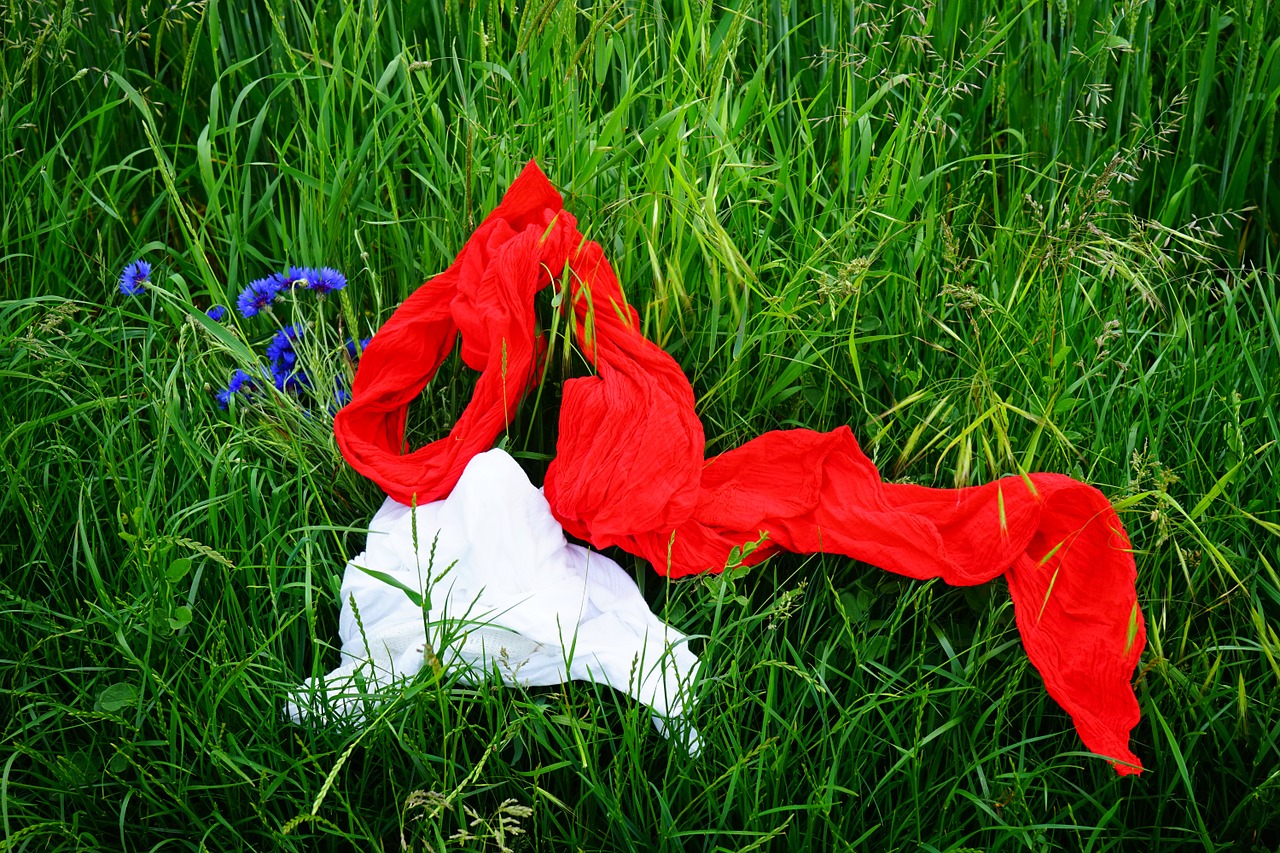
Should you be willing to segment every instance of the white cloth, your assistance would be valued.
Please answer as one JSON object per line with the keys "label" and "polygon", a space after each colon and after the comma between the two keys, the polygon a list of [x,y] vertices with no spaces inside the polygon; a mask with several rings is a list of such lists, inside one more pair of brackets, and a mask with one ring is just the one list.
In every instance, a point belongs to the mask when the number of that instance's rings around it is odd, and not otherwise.
{"label": "white cloth", "polygon": [[[444,667],[463,666],[472,684],[495,670],[508,685],[534,686],[558,684],[570,679],[600,682],[622,690],[649,707],[660,733],[678,721],[699,664],[684,636],[654,616],[630,575],[611,559],[566,540],[543,495],[508,454],[498,448],[473,457],[449,497],[414,509],[388,498],[370,522],[366,550],[348,563],[341,589],[341,664],[326,676],[305,681],[286,710],[296,723],[306,720],[314,709],[321,718],[361,719],[366,700],[423,668],[429,628],[431,649]],[[685,723],[674,726],[692,752],[699,750],[696,732]],[[424,596],[421,608],[403,589],[363,570],[381,574]]]}

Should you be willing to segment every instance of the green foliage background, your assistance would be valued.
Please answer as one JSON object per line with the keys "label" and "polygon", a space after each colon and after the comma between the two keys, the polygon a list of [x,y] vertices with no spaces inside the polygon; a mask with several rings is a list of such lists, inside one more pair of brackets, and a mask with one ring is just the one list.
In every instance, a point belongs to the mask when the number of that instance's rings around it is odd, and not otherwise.
{"label": "green foliage background", "polygon": [[[1270,1],[848,4],[649,2],[52,2],[16,0],[0,15],[0,849],[345,849],[980,850],[1277,849],[1280,845],[1280,587],[1275,546],[1278,361],[1280,10]],[[851,425],[887,477],[949,487],[1025,470],[1058,470],[1100,485],[1118,505],[1135,545],[1150,643],[1135,681],[1144,716],[1133,737],[1148,772],[1123,780],[1086,752],[1023,655],[1003,584],[965,590],[903,580],[841,558],[789,557],[728,577],[669,583],[635,564],[645,594],[662,617],[701,640],[700,759],[665,743],[629,699],[587,684],[519,692],[425,675],[360,729],[297,729],[280,712],[289,687],[333,664],[338,581],[381,494],[343,465],[326,416],[279,395],[221,414],[210,396],[271,332],[270,324],[236,320],[231,335],[192,317],[286,262],[339,266],[353,282],[340,299],[289,309],[315,325],[304,359],[333,370],[348,334],[368,335],[419,282],[443,268],[528,159],[536,158],[610,257],[649,334],[681,361],[695,387],[713,453],[774,427]],[[547,392],[527,405],[507,437],[536,478],[554,446],[557,383],[581,367],[563,340]],[[419,442],[447,428],[467,401],[469,377],[452,363],[428,390],[413,423]],[[141,255],[158,269],[148,296],[126,300],[114,288],[121,267]]]}

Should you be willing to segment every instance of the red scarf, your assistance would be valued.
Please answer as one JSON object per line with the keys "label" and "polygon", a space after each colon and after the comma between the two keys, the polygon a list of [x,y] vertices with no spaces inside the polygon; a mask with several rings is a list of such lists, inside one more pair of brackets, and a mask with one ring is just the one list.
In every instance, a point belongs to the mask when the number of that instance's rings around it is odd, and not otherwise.
{"label": "red scarf", "polygon": [[[721,455],[704,460],[704,435],[690,384],[676,361],[639,333],[639,324],[598,244],[583,237],[549,181],[532,161],[445,271],[421,286],[394,313],[365,349],[355,377],[352,401],[335,416],[336,440],[349,463],[401,503],[424,503],[447,497],[471,457],[493,446],[538,375],[546,340],[535,331],[534,295],[547,284],[567,282],[578,343],[597,373],[565,382],[557,454],[547,473],[544,491],[556,517],[570,534],[601,548],[615,545],[650,562],[659,573],[673,577],[723,569],[733,549],[768,538],[741,562],[751,564],[779,551],[839,553],[913,578],[972,586],[1005,575],[1025,648],[1052,697],[1070,714],[1086,747],[1112,760],[1119,774],[1139,773],[1142,765],[1127,744],[1140,712],[1129,680],[1146,642],[1135,590],[1136,569],[1128,538],[1109,501],[1096,489],[1059,474],[1031,474],[960,490],[885,483],[846,426],[825,434],[806,430],[773,431]],[[472,399],[449,435],[410,453],[404,445],[407,410],[449,354],[460,331],[462,360],[481,373]]]}

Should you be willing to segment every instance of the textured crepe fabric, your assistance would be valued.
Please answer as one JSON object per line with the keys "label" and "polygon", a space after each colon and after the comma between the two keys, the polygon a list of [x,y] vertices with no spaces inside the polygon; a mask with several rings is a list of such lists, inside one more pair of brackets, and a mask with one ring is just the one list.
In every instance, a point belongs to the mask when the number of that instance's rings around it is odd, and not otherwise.
{"label": "textured crepe fabric", "polygon": [[[336,438],[347,460],[401,503],[433,501],[449,493],[470,457],[492,446],[537,376],[545,342],[537,331],[533,297],[542,286],[567,287],[578,344],[597,372],[565,382],[556,455],[543,486],[552,512],[567,532],[598,547],[617,546],[650,561],[658,572],[674,577],[723,569],[733,548],[768,537],[744,562],[754,563],[779,550],[843,554],[909,577],[967,586],[1006,577],[1024,647],[1053,698],[1069,713],[1086,747],[1110,759],[1120,774],[1140,772],[1141,765],[1127,744],[1140,712],[1129,680],[1145,644],[1145,627],[1135,591],[1136,570],[1127,535],[1108,500],[1096,489],[1061,475],[1034,474],[956,490],[885,483],[846,427],[825,433],[803,430],[773,431],[719,456],[704,459],[704,435],[688,380],[671,356],[645,338],[599,245],[583,236],[545,176],[531,162],[446,270],[415,291],[372,339],[356,372],[352,400],[335,418]],[[407,410],[451,350],[460,331],[463,362],[481,372],[472,400],[449,435],[411,453],[403,444]]]}
{"label": "textured crepe fabric", "polygon": [[[476,676],[496,671],[506,684],[528,686],[553,685],[571,679],[594,681],[620,689],[650,707],[659,730],[667,734],[672,723],[696,752],[698,735],[679,718],[685,706],[685,691],[696,675],[697,658],[687,647],[687,638],[654,616],[632,577],[608,557],[567,541],[542,494],[506,452],[495,449],[473,456],[448,498],[413,508],[388,498],[370,523],[366,550],[348,562],[341,589],[342,607],[339,624],[342,659],[336,670],[302,685],[286,712],[299,723],[310,716],[313,700],[320,714],[355,720],[363,716],[366,700],[400,679],[414,676],[425,664],[428,647],[446,667],[461,666]],[[388,578],[406,588],[425,591],[425,611]]]}

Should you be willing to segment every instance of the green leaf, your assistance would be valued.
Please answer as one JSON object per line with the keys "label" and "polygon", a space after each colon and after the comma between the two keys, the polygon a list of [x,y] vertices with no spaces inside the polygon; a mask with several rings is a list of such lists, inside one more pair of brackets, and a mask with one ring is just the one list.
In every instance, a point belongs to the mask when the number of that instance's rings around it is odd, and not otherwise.
{"label": "green leaf", "polygon": [[136,688],[130,683],[115,683],[108,686],[100,693],[95,705],[95,711],[107,713],[116,713],[135,704],[138,697]]}
{"label": "green leaf", "polygon": [[871,604],[871,596],[867,591],[859,589],[856,593],[850,590],[845,590],[840,593],[840,600],[851,623],[860,623],[865,620]]}
{"label": "green leaf", "polygon": [[188,574],[192,566],[192,562],[190,558],[183,557],[173,561],[166,572],[166,577],[169,582],[175,584]]}
{"label": "green leaf", "polygon": [[993,586],[990,582],[973,586],[962,587],[962,593],[969,607],[976,612],[981,613],[986,611],[990,604]]}
{"label": "green leaf", "polygon": [[862,650],[862,657],[864,661],[874,661],[878,660],[886,654],[889,648],[889,642],[887,638],[883,636],[875,636],[868,639]]}
{"label": "green leaf", "polygon": [[1194,520],[1198,519],[1215,499],[1219,496],[1234,477],[1244,463],[1242,459],[1221,477],[1214,485],[1193,508],[1190,513],[1190,518]]}
{"label": "green leaf", "polygon": [[1128,655],[1133,646],[1137,634],[1139,613],[1136,600],[1132,607],[1128,625],[1126,642],[1123,654]]}
{"label": "green leaf", "polygon": [[409,587],[389,574],[359,566],[355,566],[361,571],[374,578],[403,591],[417,607],[422,608],[424,600],[421,593]]}
{"label": "green leaf", "polygon": [[173,616],[169,618],[168,623],[171,629],[176,632],[184,628],[191,623],[193,617],[191,608],[185,604],[176,608],[173,613]]}

